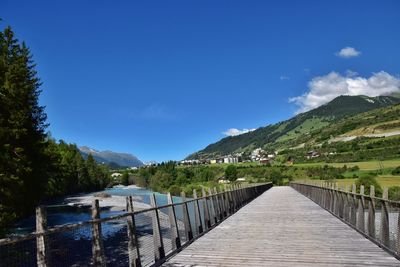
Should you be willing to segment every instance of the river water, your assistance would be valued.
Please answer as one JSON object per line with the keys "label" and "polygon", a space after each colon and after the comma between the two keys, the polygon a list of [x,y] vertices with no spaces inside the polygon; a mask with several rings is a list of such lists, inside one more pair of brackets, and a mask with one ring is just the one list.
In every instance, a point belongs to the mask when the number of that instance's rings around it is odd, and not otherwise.
{"label": "river water", "polygon": [[[157,206],[167,205],[167,195],[159,193],[146,189],[133,186],[116,186],[99,192],[104,192],[110,194],[111,198],[100,199],[101,217],[102,218],[118,215],[124,212],[125,202],[125,196],[132,196],[134,200],[134,207],[141,209],[150,208],[150,195],[154,193],[156,198]],[[91,218],[91,212],[89,206],[93,199],[94,199],[93,194],[98,192],[76,195],[72,196],[68,196],[62,199],[54,200],[46,203],[47,209],[47,213],[48,227],[80,222],[90,220]],[[35,231],[35,216],[33,215],[16,223],[12,231],[12,235],[17,235],[29,233]],[[181,202],[181,197],[173,197],[174,203]],[[103,229],[107,231],[109,229]]]}

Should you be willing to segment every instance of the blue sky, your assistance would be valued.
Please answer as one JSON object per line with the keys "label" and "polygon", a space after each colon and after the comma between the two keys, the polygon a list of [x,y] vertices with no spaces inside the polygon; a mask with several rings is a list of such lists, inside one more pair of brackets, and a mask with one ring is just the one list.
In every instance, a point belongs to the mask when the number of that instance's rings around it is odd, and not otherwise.
{"label": "blue sky", "polygon": [[398,89],[400,68],[400,1],[88,1],[29,1],[1,0],[0,7],[1,26],[11,25],[20,40],[24,40],[32,50],[42,84],[41,104],[45,105],[53,137],[97,149],[132,153],[144,161],[157,160],[180,159],[220,139],[228,129],[251,129],[277,122],[319,105],[340,93],[356,94],[361,83],[361,92],[374,95]]}

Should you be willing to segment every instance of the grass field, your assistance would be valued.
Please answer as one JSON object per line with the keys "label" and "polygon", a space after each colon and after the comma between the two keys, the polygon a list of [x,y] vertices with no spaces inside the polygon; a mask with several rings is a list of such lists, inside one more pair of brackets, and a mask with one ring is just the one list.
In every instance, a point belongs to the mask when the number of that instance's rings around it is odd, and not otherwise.
{"label": "grass field", "polygon": [[296,164],[293,166],[302,167],[307,167],[320,166],[327,165],[335,167],[342,167],[345,165],[348,167],[358,166],[361,170],[378,170],[384,168],[393,168],[399,166],[400,166],[400,159],[393,159],[395,160],[377,161],[353,162],[343,163],[326,163],[322,162],[316,163],[304,163]]}

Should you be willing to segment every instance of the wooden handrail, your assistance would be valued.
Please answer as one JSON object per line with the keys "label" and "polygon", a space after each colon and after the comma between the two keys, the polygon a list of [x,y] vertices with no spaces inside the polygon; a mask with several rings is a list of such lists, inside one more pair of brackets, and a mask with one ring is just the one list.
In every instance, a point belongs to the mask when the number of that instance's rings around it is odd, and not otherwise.
{"label": "wooden handrail", "polygon": [[[352,191],[339,189],[337,185],[327,184],[324,186],[320,186],[313,184],[295,182],[291,182],[290,186],[315,202],[349,225],[372,241],[386,250],[398,259],[400,259],[400,202],[388,199],[388,189],[384,187],[384,192],[382,198],[375,196],[375,188],[371,186],[369,195],[364,195],[364,186],[360,185],[360,193],[356,193],[356,186],[352,185]],[[395,212],[397,216],[397,221],[391,225],[395,228],[390,230],[390,207],[396,208]],[[378,212],[380,217],[379,235],[376,234],[376,230],[375,219]],[[390,239],[390,232],[395,234],[395,239]],[[367,223],[364,222],[367,214]]]}
{"label": "wooden handrail", "polygon": [[[67,232],[87,226],[92,227],[92,258],[91,262],[99,266],[105,266],[107,261],[104,250],[101,224],[103,223],[126,219],[128,243],[126,248],[129,255],[129,266],[142,266],[138,234],[138,228],[135,222],[135,217],[141,214],[150,213],[152,220],[152,233],[154,245],[154,265],[158,265],[165,261],[168,257],[208,231],[209,231],[244,205],[265,191],[272,187],[271,183],[264,184],[246,187],[236,187],[226,186],[224,191],[219,192],[209,189],[209,195],[203,188],[201,197],[197,197],[197,193],[194,189],[194,199],[186,199],[183,193],[181,202],[174,203],[170,194],[168,194],[168,205],[157,206],[155,195],[151,195],[151,200],[152,208],[134,211],[131,197],[127,197],[127,212],[119,215],[104,218],[100,218],[100,210],[98,204],[98,199],[94,201],[92,207],[92,219],[86,221],[49,228],[45,227],[39,228],[36,232],[19,237],[0,239],[0,247],[9,245],[13,246],[19,242],[36,239],[39,240],[40,249],[38,249],[37,264],[44,267],[49,266],[48,262],[51,262],[51,256],[52,252],[51,247],[52,242],[47,242],[47,236],[57,233]],[[185,228],[185,232],[186,242],[182,245],[176,217],[176,209],[182,205],[183,213],[183,221]],[[163,236],[160,218],[161,209],[168,209],[169,228],[170,228],[168,237]],[[172,246],[172,251],[165,251],[163,238],[171,238]],[[45,208],[41,206],[40,220],[45,222]],[[192,222],[189,213],[190,208],[197,220]],[[192,232],[192,225],[196,224],[196,231]]]}

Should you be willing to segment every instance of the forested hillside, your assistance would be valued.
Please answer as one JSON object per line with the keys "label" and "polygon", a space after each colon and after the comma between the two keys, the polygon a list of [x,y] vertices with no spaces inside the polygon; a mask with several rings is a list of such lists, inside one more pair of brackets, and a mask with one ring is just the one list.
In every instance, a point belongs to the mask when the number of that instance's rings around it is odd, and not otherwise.
{"label": "forested hillside", "polygon": [[300,114],[288,120],[275,124],[259,128],[255,131],[235,136],[224,138],[217,142],[208,146],[204,149],[188,156],[188,159],[194,159],[211,158],[218,156],[227,155],[236,152],[249,152],[257,147],[261,147],[268,150],[269,149],[283,147],[292,141],[296,142],[302,136],[323,128],[328,125],[334,123],[343,118],[371,110],[389,106],[395,104],[400,103],[400,98],[392,96],[380,96],[376,97],[358,96],[339,96],[330,102],[313,110]]}

